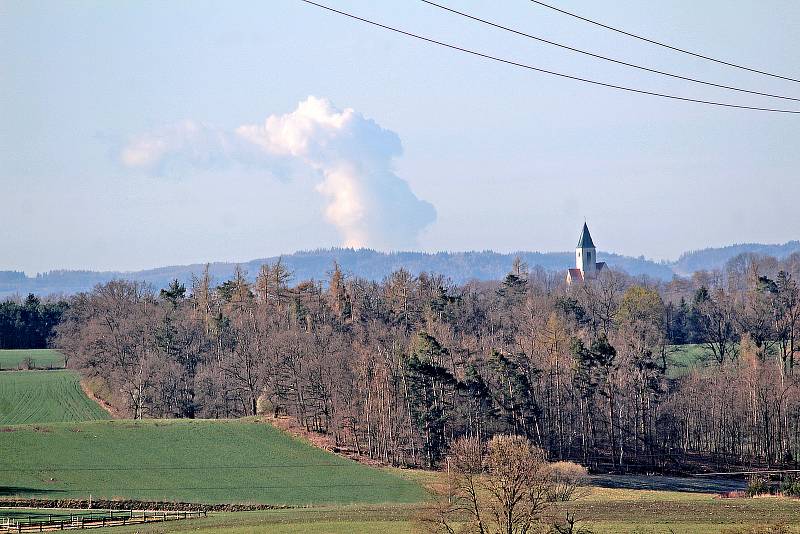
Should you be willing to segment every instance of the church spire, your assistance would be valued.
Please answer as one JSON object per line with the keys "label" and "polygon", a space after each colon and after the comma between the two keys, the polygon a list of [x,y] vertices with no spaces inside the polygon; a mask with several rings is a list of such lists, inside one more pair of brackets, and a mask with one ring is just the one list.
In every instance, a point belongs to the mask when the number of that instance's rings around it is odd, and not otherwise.
{"label": "church spire", "polygon": [[592,240],[586,221],[583,226],[582,233],[576,248],[596,248]]}
{"label": "church spire", "polygon": [[596,253],[596,248],[594,244],[586,222],[584,222],[580,238],[575,251],[576,267],[568,270],[566,279],[568,286],[577,281],[584,282],[595,277],[598,273],[607,269],[605,262],[597,262]]}

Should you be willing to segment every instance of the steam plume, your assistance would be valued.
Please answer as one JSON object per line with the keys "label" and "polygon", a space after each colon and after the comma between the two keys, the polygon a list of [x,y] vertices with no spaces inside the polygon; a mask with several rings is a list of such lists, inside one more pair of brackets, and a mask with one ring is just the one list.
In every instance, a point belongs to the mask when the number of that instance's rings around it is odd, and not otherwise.
{"label": "steam plume", "polygon": [[[328,200],[324,217],[340,231],[345,246],[396,249],[413,247],[419,232],[436,219],[436,212],[431,204],[416,197],[406,182],[393,173],[391,166],[392,159],[400,155],[403,150],[398,136],[350,108],[338,110],[327,100],[310,96],[288,114],[269,116],[262,124],[242,125],[230,133],[211,129],[193,122],[187,122],[135,138],[122,150],[121,159],[126,166],[155,169],[169,159],[182,159],[196,165],[206,166],[221,160],[272,167],[281,159],[288,158],[301,162],[321,174],[323,180],[314,188]],[[253,151],[259,152],[261,157],[254,157]]]}

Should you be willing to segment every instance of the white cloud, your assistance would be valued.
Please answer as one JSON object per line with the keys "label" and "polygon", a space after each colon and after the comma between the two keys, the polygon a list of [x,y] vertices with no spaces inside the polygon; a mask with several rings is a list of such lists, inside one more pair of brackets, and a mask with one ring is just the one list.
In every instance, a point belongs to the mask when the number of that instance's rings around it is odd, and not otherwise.
{"label": "white cloud", "polygon": [[251,165],[256,164],[274,171],[284,159],[296,160],[320,173],[323,178],[314,189],[328,200],[324,216],[340,231],[343,246],[388,249],[413,247],[420,231],[435,220],[436,212],[431,204],[416,197],[406,182],[394,174],[391,167],[392,159],[402,153],[399,136],[350,108],[338,110],[327,100],[310,96],[289,113],[269,116],[262,124],[242,125],[230,133],[212,129],[190,121],[161,129],[133,139],[121,152],[121,161],[125,166],[157,170],[170,161],[186,161],[193,165],[206,166],[221,162],[236,162]]}
{"label": "white cloud", "polygon": [[271,153],[307,157],[315,145],[320,146],[336,139],[352,122],[356,112],[349,108],[340,112],[334,109],[327,100],[309,96],[306,100],[299,103],[295,111],[281,116],[273,115],[267,118],[264,125],[241,125],[236,131],[240,136],[260,146]]}
{"label": "white cloud", "polygon": [[157,172],[164,172],[166,167],[173,163],[186,162],[196,166],[208,168],[222,165],[235,161],[247,161],[247,149],[236,136],[222,130],[216,129],[203,124],[188,120],[182,122],[162,127],[142,135],[132,138],[120,153],[121,162],[128,167],[145,169]]}

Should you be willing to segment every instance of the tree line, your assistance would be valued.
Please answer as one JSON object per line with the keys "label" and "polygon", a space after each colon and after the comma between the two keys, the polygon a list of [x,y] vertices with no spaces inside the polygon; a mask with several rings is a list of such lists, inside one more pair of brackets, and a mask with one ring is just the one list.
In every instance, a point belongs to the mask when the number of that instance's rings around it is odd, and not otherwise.
{"label": "tree line", "polygon": [[[72,297],[57,329],[57,346],[65,353],[69,366],[80,370],[97,393],[121,413],[131,417],[236,417],[263,414],[293,417],[310,431],[329,434],[339,446],[394,465],[438,466],[454,441],[462,437],[485,442],[498,435],[524,436],[552,460],[572,460],[594,469],[682,471],[704,466],[796,464],[800,446],[800,390],[796,368],[800,327],[800,253],[781,261],[747,254],[732,259],[724,269],[661,282],[610,271],[585,284],[566,286],[561,274],[528,268],[517,260],[503,281],[454,284],[439,275],[397,270],[380,283],[346,275],[335,263],[325,281],[297,281],[281,261],[262,266],[253,284],[241,268],[229,279],[216,284],[206,270],[185,287],[177,282],[157,292],[142,283],[117,280]],[[700,343],[711,357],[707,363],[683,370],[672,363],[674,344]]]}
{"label": "tree line", "polygon": [[0,349],[33,349],[46,347],[54,334],[54,329],[59,322],[68,305],[66,301],[62,300],[43,302],[31,293],[25,300],[20,302],[10,299],[0,302]]}

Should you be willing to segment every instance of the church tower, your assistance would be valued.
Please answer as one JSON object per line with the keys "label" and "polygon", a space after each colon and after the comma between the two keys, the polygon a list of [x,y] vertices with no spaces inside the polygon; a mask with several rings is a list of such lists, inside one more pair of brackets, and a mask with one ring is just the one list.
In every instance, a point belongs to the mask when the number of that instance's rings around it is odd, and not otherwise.
{"label": "church tower", "polygon": [[580,269],[584,278],[592,277],[595,273],[596,269],[596,248],[592,240],[587,224],[584,223],[580,238],[576,248],[576,268]]}
{"label": "church tower", "polygon": [[578,282],[585,282],[595,277],[598,273],[607,269],[605,262],[597,262],[597,252],[587,225],[585,222],[576,249],[576,268],[568,269],[566,277],[566,281],[568,285]]}

